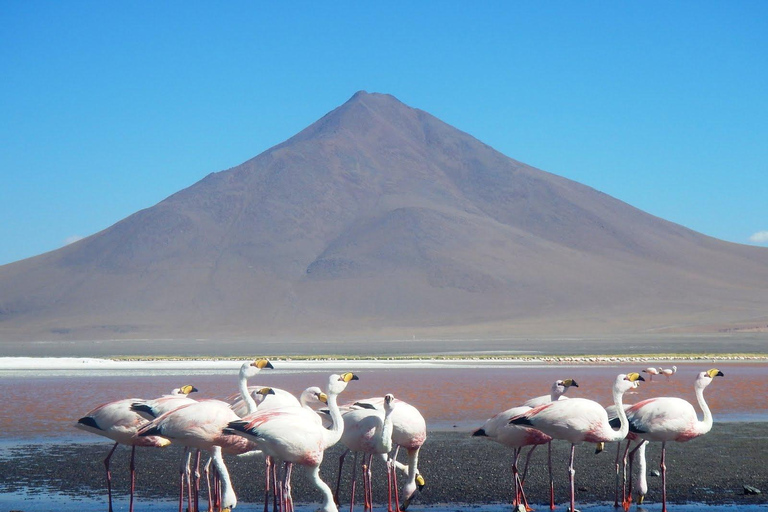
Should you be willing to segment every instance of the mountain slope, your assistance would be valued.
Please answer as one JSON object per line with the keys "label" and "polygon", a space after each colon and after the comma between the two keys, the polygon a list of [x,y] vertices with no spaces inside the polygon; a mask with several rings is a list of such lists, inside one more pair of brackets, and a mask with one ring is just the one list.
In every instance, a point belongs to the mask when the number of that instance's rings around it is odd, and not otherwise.
{"label": "mountain slope", "polygon": [[233,169],[211,174],[199,182],[87,239],[53,252],[0,267],[0,334],[5,339],[305,335],[329,336],[354,333],[453,332],[586,333],[629,332],[672,327],[695,330],[747,324],[764,316],[768,295],[768,250],[721,242],[647,214],[591,188],[519,163],[422,111],[408,107],[389,95],[360,93],[295,136]]}

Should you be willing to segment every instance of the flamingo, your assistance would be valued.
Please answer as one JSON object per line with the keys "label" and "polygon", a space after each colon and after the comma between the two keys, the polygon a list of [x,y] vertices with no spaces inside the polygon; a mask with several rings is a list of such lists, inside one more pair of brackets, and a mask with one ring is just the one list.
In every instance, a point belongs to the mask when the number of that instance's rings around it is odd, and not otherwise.
{"label": "flamingo", "polygon": [[[302,392],[298,399],[291,393],[285,390],[269,386],[262,387],[269,387],[274,391],[274,395],[263,396],[257,393],[259,387],[248,386],[248,391],[258,406],[258,410],[265,410],[286,407],[299,407],[312,408],[311,403],[326,403],[327,398],[320,388],[316,386],[309,387]],[[244,416],[248,413],[246,405],[240,394],[227,397],[227,401],[231,403],[232,409],[240,416]]]}
{"label": "flamingo", "polygon": [[527,405],[508,409],[495,415],[487,420],[482,427],[473,432],[472,436],[485,437],[515,450],[512,468],[515,491],[515,499],[513,505],[515,509],[522,503],[526,510],[531,510],[527,503],[523,489],[522,480],[519,475],[517,464],[521,450],[525,446],[536,446],[550,442],[552,438],[539,430],[526,426],[510,424],[510,420],[532,410]]}
{"label": "flamingo", "polygon": [[233,438],[251,440],[267,455],[278,461],[282,461],[287,463],[283,479],[283,498],[288,509],[292,509],[292,501],[290,495],[290,475],[293,462],[308,468],[310,479],[323,495],[322,512],[338,512],[330,487],[320,478],[319,469],[325,450],[338,442],[342,435],[344,424],[337,402],[337,397],[347,386],[350,381],[359,379],[352,373],[330,375],[326,394],[329,408],[333,423],[329,430],[307,417],[311,414],[316,414],[303,408],[289,407],[256,412],[240,419],[229,422],[224,431]]}
{"label": "flamingo", "polygon": [[649,374],[649,381],[653,382],[652,381],[652,379],[654,375],[658,375],[660,373],[660,369],[658,369],[653,367],[649,367],[641,371],[648,374]]}
{"label": "flamingo", "polygon": [[[375,454],[388,454],[392,448],[392,435],[393,427],[391,415],[394,408],[394,397],[391,393],[384,396],[384,413],[375,408],[358,408],[348,410],[342,414],[344,425],[341,441],[348,449],[344,452],[352,451],[354,455],[352,486],[350,502],[350,511],[353,511],[356,483],[357,459],[358,453],[364,453],[363,471],[364,495],[364,509],[369,511],[372,507],[371,461]],[[392,480],[390,475],[388,481]],[[391,500],[389,506],[391,510]]]}
{"label": "flamingo", "polygon": [[660,369],[660,373],[664,375],[669,380],[671,376],[675,374],[677,370],[677,366],[672,366],[672,368],[670,369]]}
{"label": "flamingo", "polygon": [[[244,440],[222,435],[221,431],[228,422],[239,418],[226,402],[218,400],[203,400],[184,405],[164,413],[145,426],[138,432],[138,436],[160,435],[185,447],[185,453],[180,468],[180,482],[179,505],[180,511],[182,506],[184,481],[187,480],[189,507],[192,511],[189,463],[191,454],[189,448],[208,451],[212,462],[224,485],[221,506],[226,509],[235,508],[237,501],[236,495],[232,487],[222,453],[235,454],[244,454],[257,448]],[[260,359],[243,363],[239,371],[238,383],[241,394],[250,411],[255,411],[257,406],[247,389],[247,379],[253,377],[262,369],[273,367],[267,359]],[[272,392],[270,388],[261,388],[258,393],[267,394]],[[196,479],[200,473],[196,469]]]}
{"label": "flamingo", "polygon": [[569,399],[564,395],[570,387],[579,387],[575,380],[571,379],[567,379],[565,380],[558,380],[553,383],[550,394],[532,398],[523,403],[522,405],[532,408],[551,402],[555,401]]}
{"label": "flamingo", "polygon": [[[427,437],[426,421],[416,407],[404,401],[395,399],[396,406],[392,413],[393,430],[392,437],[393,444],[396,448],[391,462],[395,467],[408,475],[408,479],[402,489],[403,502],[399,509],[405,511],[413,500],[417,491],[421,491],[426,483],[418,468],[419,452]],[[373,407],[383,411],[383,397],[374,397],[347,404],[345,408]],[[407,458],[407,465],[396,460],[400,446],[406,450]],[[344,453],[340,458],[339,471],[340,476],[344,460]],[[393,481],[393,487],[395,491],[395,502],[399,501],[396,485]],[[379,455],[383,460],[387,462],[387,455]],[[337,485],[336,496],[338,498],[339,481]],[[392,473],[393,480],[395,475]]]}
{"label": "flamingo", "polygon": [[122,444],[131,446],[130,473],[130,501],[129,510],[133,511],[135,483],[135,446],[164,447],[171,443],[167,439],[156,436],[137,438],[135,434],[140,426],[147,422],[142,416],[131,410],[131,404],[141,399],[130,398],[110,402],[99,406],[90,411],[75,424],[77,428],[103,436],[116,442],[104,461],[107,481],[108,493],[109,512],[113,510],[112,502],[110,460],[118,445]]}
{"label": "flamingo", "polygon": [[199,391],[193,385],[185,385],[175,389],[169,395],[165,395],[153,400],[148,400],[138,401],[131,404],[131,410],[136,412],[146,419],[150,421],[162,414],[181,406],[197,401],[188,397],[190,393]]}
{"label": "flamingo", "polygon": [[652,442],[662,442],[661,468],[662,482],[662,512],[666,512],[666,443],[670,441],[685,442],[705,434],[711,430],[713,422],[713,417],[703,395],[704,390],[712,381],[715,377],[724,375],[719,369],[711,369],[698,374],[694,382],[695,394],[699,405],[703,412],[703,420],[699,422],[695,408],[688,402],[676,397],[660,397],[644,400],[628,408],[626,412],[630,430],[640,438]]}
{"label": "flamingo", "polygon": [[598,403],[588,399],[578,398],[553,402],[534,408],[511,419],[509,423],[516,425],[531,426],[540,430],[554,439],[563,439],[571,442],[571,449],[569,469],[570,493],[570,510],[575,512],[575,472],[573,465],[576,445],[584,442],[599,443],[618,441],[625,438],[629,429],[626,415],[622,406],[622,396],[626,391],[635,387],[635,381],[644,380],[638,373],[619,374],[615,380],[612,391],[613,397],[620,419],[621,427],[618,433],[611,428],[606,410]]}

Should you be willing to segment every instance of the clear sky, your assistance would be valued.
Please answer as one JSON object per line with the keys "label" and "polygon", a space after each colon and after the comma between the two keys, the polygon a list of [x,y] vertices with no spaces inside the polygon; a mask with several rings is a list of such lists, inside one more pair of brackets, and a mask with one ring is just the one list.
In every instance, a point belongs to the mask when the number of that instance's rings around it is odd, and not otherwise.
{"label": "clear sky", "polygon": [[361,90],[389,93],[411,106],[423,109],[516,159],[588,185],[653,214],[715,237],[738,243],[768,245],[768,1],[531,2],[181,2],[0,1],[0,265],[35,255],[97,232],[217,171],[233,167],[291,136]]}

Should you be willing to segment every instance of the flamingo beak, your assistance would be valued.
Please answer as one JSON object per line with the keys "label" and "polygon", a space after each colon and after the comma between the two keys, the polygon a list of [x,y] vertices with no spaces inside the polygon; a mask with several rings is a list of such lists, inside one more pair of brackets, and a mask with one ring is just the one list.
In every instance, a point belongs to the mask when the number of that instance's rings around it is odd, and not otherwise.
{"label": "flamingo beak", "polygon": [[180,388],[181,392],[181,393],[189,395],[187,394],[194,392],[198,392],[198,389],[191,385],[185,385]]}
{"label": "flamingo beak", "polygon": [[263,369],[265,368],[270,369],[274,369],[274,368],[270,362],[266,359],[259,359],[250,364],[252,365],[250,366],[254,366],[259,369]]}
{"label": "flamingo beak", "polygon": [[340,380],[341,380],[348,383],[352,380],[359,380],[359,377],[358,377],[354,374],[350,372],[346,372],[348,373],[345,373],[340,376]]}
{"label": "flamingo beak", "polygon": [[707,372],[707,374],[712,378],[713,378],[717,376],[724,376],[723,372],[717,369],[712,369]]}
{"label": "flamingo beak", "polygon": [[600,453],[604,450],[605,444],[604,442],[600,442],[596,444],[595,454],[599,454]]}
{"label": "flamingo beak", "polygon": [[319,401],[320,401],[323,403],[327,404],[327,402],[328,398],[326,394],[322,392],[321,392],[316,395]]}
{"label": "flamingo beak", "polygon": [[634,373],[629,373],[626,378],[631,382],[640,381],[645,381],[645,380],[639,373],[633,372]]}
{"label": "flamingo beak", "polygon": [[265,387],[258,390],[257,393],[263,396],[272,395],[276,394],[275,393],[273,389],[268,387]]}
{"label": "flamingo beak", "polygon": [[644,500],[645,495],[641,494],[638,496],[637,503],[638,505],[642,505]]}
{"label": "flamingo beak", "polygon": [[579,386],[575,380],[571,379],[567,379],[563,381],[564,386],[569,387],[579,387]]}

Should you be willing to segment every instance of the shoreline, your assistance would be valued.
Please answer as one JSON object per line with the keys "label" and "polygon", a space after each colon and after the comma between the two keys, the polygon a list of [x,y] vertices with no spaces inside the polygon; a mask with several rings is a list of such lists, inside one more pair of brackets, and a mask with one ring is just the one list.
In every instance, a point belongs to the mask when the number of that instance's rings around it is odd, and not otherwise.
{"label": "shoreline", "polygon": [[[688,443],[670,443],[667,449],[668,499],[671,504],[689,503],[758,505],[768,503],[768,465],[768,422],[716,423],[710,433]],[[409,510],[445,505],[447,510],[455,510],[458,503],[474,507],[490,505],[509,506],[512,494],[510,473],[511,451],[489,440],[471,437],[469,431],[430,431],[420,454],[419,468],[428,483]],[[84,444],[23,444],[5,447],[0,473],[0,490],[6,494],[30,489],[37,495],[58,493],[75,498],[101,499],[105,492],[103,460],[111,445],[108,440]],[[181,450],[172,446],[164,449],[137,449],[137,494],[139,501],[160,499],[173,501],[177,496],[177,471]],[[617,444],[609,444],[603,453],[595,456],[592,444],[576,447],[577,504],[613,503],[614,482],[613,465]],[[261,504],[263,489],[263,464],[260,458],[240,458],[227,456],[226,460],[243,509],[250,509]],[[539,510],[546,510],[546,449],[542,446],[533,453],[526,489],[530,501]],[[557,442],[552,445],[557,508],[564,507],[567,500],[567,443]],[[130,449],[121,446],[112,458],[113,491],[118,498],[124,497],[128,486],[127,468]],[[303,471],[294,472],[294,496],[299,503],[318,503],[318,493],[309,483]],[[337,445],[327,451],[321,469],[322,478],[333,487],[335,483],[341,446]],[[659,507],[661,489],[660,477],[649,476],[645,507]],[[379,504],[386,495],[383,465],[374,466],[374,500]],[[347,505],[352,456],[346,458],[342,488],[342,508]],[[659,468],[660,444],[652,444],[648,449],[648,470]],[[753,496],[742,493],[744,484],[762,488],[762,494]],[[13,508],[24,510],[24,502]]]}

